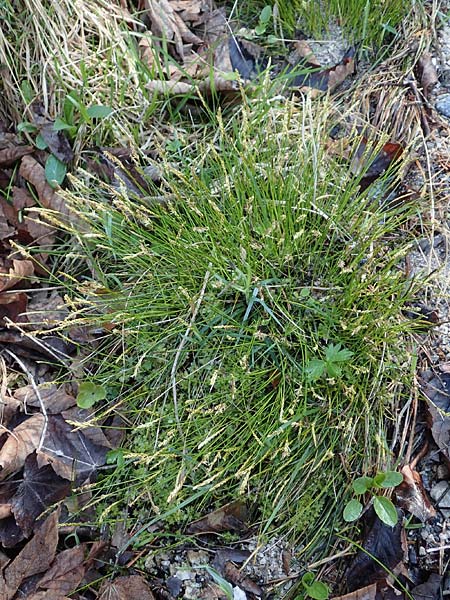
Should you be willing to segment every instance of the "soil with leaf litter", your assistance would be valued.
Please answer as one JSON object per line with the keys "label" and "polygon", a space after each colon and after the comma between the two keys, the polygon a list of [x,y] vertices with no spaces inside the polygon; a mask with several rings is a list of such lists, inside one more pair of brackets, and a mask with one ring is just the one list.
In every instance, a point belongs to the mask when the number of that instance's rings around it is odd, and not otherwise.
{"label": "soil with leaf litter", "polygon": [[[403,267],[411,273],[441,271],[411,309],[410,318],[424,321],[424,333],[417,332],[418,379],[401,411],[398,426],[392,437],[392,449],[406,456],[400,469],[403,479],[393,496],[400,518],[394,528],[383,523],[374,512],[371,500],[364,505],[359,550],[354,554],[350,540],[337,541],[329,557],[303,564],[284,538],[273,538],[261,543],[252,527],[247,505],[237,500],[187,525],[188,542],[172,550],[164,544],[164,524],[141,525],[155,540],[137,549],[133,544],[140,524],[129,530],[121,521],[112,531],[98,531],[91,507],[89,484],[108,468],[107,459],[122,442],[122,419],[113,412],[92,426],[96,403],[104,401],[105,389],[84,381],[79,359],[99,347],[99,333],[94,327],[74,327],[62,335],[56,331],[72,310],[58,290],[41,284],[51,268],[50,253],[64,243],[49,215],[52,211],[61,219],[72,219],[60,188],[74,155],[64,128],[48,117],[43,104],[35,101],[28,123],[2,122],[0,134],[0,186],[4,193],[0,201],[0,314],[4,325],[0,331],[2,433],[0,439],[0,481],[1,599],[128,598],[244,599],[309,595],[320,600],[329,594],[322,581],[349,600],[407,597],[406,585],[410,596],[439,598],[450,593],[450,488],[449,484],[450,402],[450,337],[448,326],[447,194],[448,190],[450,29],[443,25],[438,42],[403,82],[416,105],[424,137],[402,185],[413,196],[419,196],[425,187],[432,185],[433,205],[417,226],[417,243]],[[192,59],[186,45],[194,44],[206,50],[211,29],[202,20],[202,3],[190,2],[191,12],[179,10],[179,2],[162,1],[147,9],[150,27],[142,38],[141,51],[154,61],[150,32],[158,36],[172,26],[178,58],[185,66],[151,82],[152,90],[174,93],[211,92],[210,62]],[[345,46],[339,27],[333,26],[329,45],[298,39],[279,71],[305,61],[316,69],[291,77],[290,92],[316,97],[369,74],[352,75],[355,68],[354,52]],[[261,47],[229,36],[222,10],[210,14],[225,40],[214,58],[217,71],[213,85],[228,101],[237,102],[240,82],[233,75],[236,71],[249,84],[266,63]],[[139,194],[146,178],[134,170],[132,153],[123,148],[101,149],[92,165],[103,179]],[[382,147],[367,175],[373,182],[397,156],[403,142],[394,137]],[[85,123],[107,116],[108,108],[91,106]],[[338,135],[330,143],[330,152],[341,152],[343,159],[349,159]],[[351,160],[351,169],[360,169],[363,151]],[[158,181],[158,169],[143,174]],[[326,370],[324,361],[310,368]],[[55,384],[63,372],[66,383]]]}

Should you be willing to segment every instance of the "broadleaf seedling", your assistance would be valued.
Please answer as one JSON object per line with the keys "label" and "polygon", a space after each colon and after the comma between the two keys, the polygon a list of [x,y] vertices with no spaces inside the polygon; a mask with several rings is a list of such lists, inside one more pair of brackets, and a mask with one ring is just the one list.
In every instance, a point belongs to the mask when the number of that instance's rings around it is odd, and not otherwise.
{"label": "broadleaf seedling", "polygon": [[96,383],[86,381],[81,383],[78,388],[77,401],[78,407],[86,409],[92,407],[96,403],[106,398],[106,390],[103,386],[95,384]]}
{"label": "broadleaf seedling", "polygon": [[[374,477],[363,476],[358,478],[353,481],[352,486],[354,493],[359,496],[369,493],[373,496],[373,504],[375,512],[382,522],[390,526],[395,526],[398,520],[397,510],[391,500],[384,496],[378,496],[374,490],[395,487],[401,484],[403,480],[402,474],[395,471],[378,472]],[[344,508],[343,517],[346,522],[351,522],[357,520],[360,516],[363,510],[363,505],[358,499],[351,499]]]}
{"label": "broadleaf seedling", "polygon": [[307,597],[311,598],[315,600],[327,600],[329,596],[330,591],[328,586],[324,583],[315,579],[315,575],[310,572],[304,574],[301,580],[301,583],[304,589],[302,593],[296,597],[296,600],[303,600]]}
{"label": "broadleaf seedling", "polygon": [[266,31],[269,23],[272,16],[272,8],[270,5],[266,5],[262,10],[259,16],[259,20],[258,24],[255,28],[255,32],[258,36],[263,35]]}
{"label": "broadleaf seedling", "polygon": [[326,348],[324,358],[322,359],[310,359],[306,365],[305,372],[307,377],[310,382],[316,381],[325,374],[330,378],[341,377],[343,370],[343,365],[351,359],[354,353],[342,347],[341,343],[335,344],[330,343]]}

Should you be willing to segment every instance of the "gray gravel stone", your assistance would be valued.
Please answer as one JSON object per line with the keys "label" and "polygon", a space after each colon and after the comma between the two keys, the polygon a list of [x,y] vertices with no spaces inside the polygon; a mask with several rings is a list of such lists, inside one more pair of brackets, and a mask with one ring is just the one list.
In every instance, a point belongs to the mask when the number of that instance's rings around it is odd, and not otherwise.
{"label": "gray gravel stone", "polygon": [[443,115],[448,118],[450,118],[450,94],[443,94],[437,98],[435,106],[437,111]]}

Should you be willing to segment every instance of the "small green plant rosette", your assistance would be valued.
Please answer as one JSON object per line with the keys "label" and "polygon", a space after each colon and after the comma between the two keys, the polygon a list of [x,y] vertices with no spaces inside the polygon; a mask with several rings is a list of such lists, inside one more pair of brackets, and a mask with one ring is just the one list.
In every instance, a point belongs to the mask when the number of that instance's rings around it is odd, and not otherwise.
{"label": "small green plant rosette", "polygon": [[353,481],[352,486],[353,490],[355,494],[360,495],[364,494],[372,488],[374,483],[374,479],[368,476],[364,476],[358,478]]}
{"label": "small green plant rosette", "polygon": [[352,522],[358,519],[362,513],[363,507],[362,503],[355,499],[351,499],[344,508],[343,517],[346,522]]}
{"label": "small green plant rosette", "polygon": [[397,510],[392,501],[385,497],[381,496],[374,496],[374,508],[377,515],[385,524],[393,527],[397,524],[398,518]]}
{"label": "small green plant rosette", "polygon": [[316,600],[326,600],[329,596],[329,589],[327,585],[320,581],[316,581],[313,573],[306,573],[302,578],[302,584],[305,589],[305,595]]}
{"label": "small green plant rosette", "polygon": [[91,382],[82,382],[79,386],[78,390],[77,401],[77,405],[81,408],[85,409],[90,408],[95,404],[100,401],[106,398],[106,390],[103,386],[95,384]]}

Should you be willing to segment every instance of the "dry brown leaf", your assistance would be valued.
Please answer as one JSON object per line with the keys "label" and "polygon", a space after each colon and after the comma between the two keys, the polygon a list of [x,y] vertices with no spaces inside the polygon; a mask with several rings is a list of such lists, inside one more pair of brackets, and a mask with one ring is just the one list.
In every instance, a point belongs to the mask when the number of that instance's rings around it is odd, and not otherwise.
{"label": "dry brown leaf", "polygon": [[37,530],[32,538],[19,553],[13,561],[4,569],[4,573],[0,577],[0,598],[3,600],[11,600],[24,579],[46,571],[54,559],[58,541],[58,532],[57,528],[60,511],[56,510],[47,518]]}
{"label": "dry brown leaf", "polygon": [[335,597],[331,600],[375,600],[377,593],[377,583],[372,584],[367,586],[356,590],[352,592],[345,595]]}
{"label": "dry brown leaf", "polygon": [[293,43],[294,51],[290,54],[288,59],[291,64],[296,65],[303,59],[306,59],[309,64],[319,67],[321,66],[320,63],[315,56],[307,40],[299,40]]}
{"label": "dry brown leaf", "polygon": [[147,582],[139,575],[133,575],[131,576],[118,577],[114,581],[105,583],[101,588],[98,600],[156,600]]}
{"label": "dry brown leaf", "polygon": [[21,163],[19,173],[23,178],[34,186],[38,195],[40,201],[44,208],[53,210],[67,216],[70,212],[61,196],[47,183],[44,168],[31,156],[23,156]]}
{"label": "dry brown leaf", "polygon": [[247,506],[242,502],[236,501],[225,505],[224,506],[209,513],[208,515],[189,524],[187,531],[190,534],[210,532],[237,531],[242,531],[246,529],[245,521],[248,517]]}
{"label": "dry brown leaf", "polygon": [[[176,54],[183,62],[185,53],[184,43],[188,44],[201,45],[203,42],[199,37],[192,33],[179,15],[173,9],[168,0],[146,0],[145,3],[149,18],[151,22],[151,31],[157,37],[163,40],[174,43]],[[169,43],[169,50],[171,49]]]}
{"label": "dry brown leaf", "polygon": [[0,205],[0,241],[4,240],[9,237],[13,236],[15,233],[15,228],[10,226],[7,221],[7,217],[5,214],[4,206]]}
{"label": "dry brown leaf", "polygon": [[418,64],[420,71],[420,76],[422,88],[425,96],[428,96],[430,91],[432,87],[438,83],[438,77],[436,68],[433,62],[431,52],[424,52],[421,57]]}
{"label": "dry brown leaf", "polygon": [[403,481],[395,490],[398,505],[402,508],[408,511],[419,519],[424,522],[436,516],[436,512],[429,499],[422,482],[420,475],[416,470],[412,469],[410,465],[405,465],[401,470],[403,477]]}
{"label": "dry brown leaf", "polygon": [[43,591],[32,594],[31,596],[28,596],[27,600],[71,600],[69,597],[65,596],[61,596],[58,592],[48,591]]}
{"label": "dry brown leaf", "polygon": [[0,472],[0,480],[2,480],[8,475],[17,471],[22,468],[28,455],[32,453],[38,447],[44,428],[44,416],[41,414],[34,414],[28,419],[21,423],[10,433],[8,438],[0,451],[0,466],[3,468]]}
{"label": "dry brown leaf", "polygon": [[11,503],[3,503],[1,504],[0,505],[0,520],[8,517],[12,515],[12,507]]}
{"label": "dry brown leaf", "polygon": [[10,293],[0,293],[0,324],[5,317],[14,322],[23,322],[27,320],[25,312],[26,312],[28,301],[28,296],[23,292],[14,292]]}
{"label": "dry brown leaf", "polygon": [[0,167],[7,167],[13,165],[14,163],[25,155],[33,153],[34,149],[32,146],[17,146],[15,147],[11,147],[0,150]]}
{"label": "dry brown leaf", "polygon": [[61,552],[57,555],[52,565],[49,569],[39,581],[37,587],[48,590],[55,594],[59,594],[63,596],[74,591],[82,580],[86,570],[85,558],[86,544],[79,544],[79,545]]}
{"label": "dry brown leaf", "polygon": [[13,207],[18,211],[34,206],[36,203],[34,199],[28,190],[24,188],[14,186],[12,189],[12,193]]}
{"label": "dry brown leaf", "polygon": [[223,574],[226,579],[231,583],[238,586],[246,592],[253,594],[257,597],[263,597],[263,592],[259,585],[256,584],[251,578],[247,576],[237,567],[230,561],[225,563]]}
{"label": "dry brown leaf", "polygon": [[34,272],[34,267],[32,261],[26,260],[17,260],[13,259],[12,261],[7,260],[0,264],[0,292],[4,291],[13,287],[23,279],[31,277]]}
{"label": "dry brown leaf", "polygon": [[40,396],[40,400],[37,396],[34,388],[30,385],[17,389],[13,394],[15,399],[24,405],[22,406],[39,408],[42,401],[48,414],[57,414],[74,406],[76,402],[74,395],[67,392],[64,385],[60,386],[53,384],[41,384],[37,386]]}

